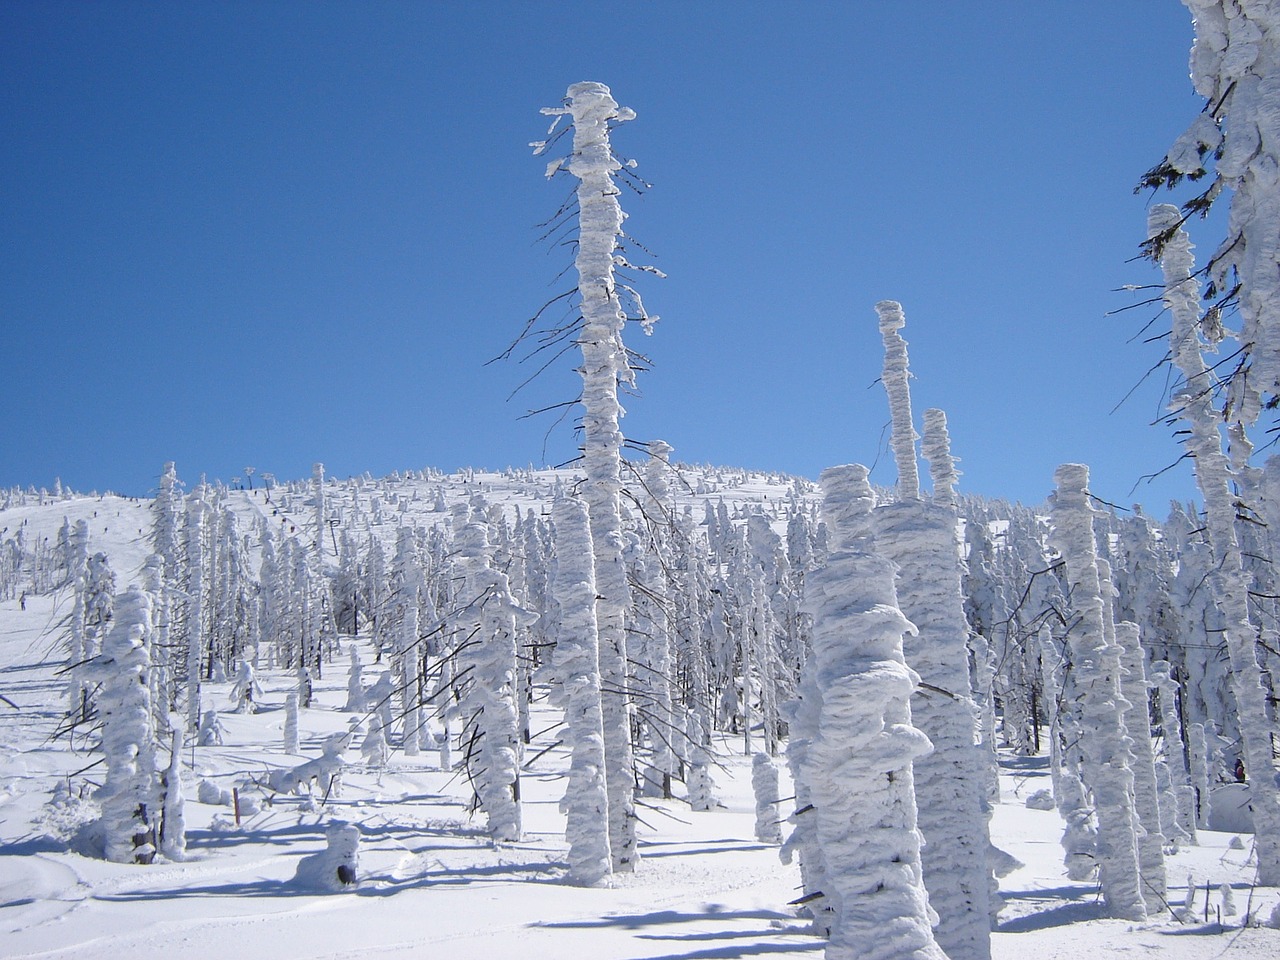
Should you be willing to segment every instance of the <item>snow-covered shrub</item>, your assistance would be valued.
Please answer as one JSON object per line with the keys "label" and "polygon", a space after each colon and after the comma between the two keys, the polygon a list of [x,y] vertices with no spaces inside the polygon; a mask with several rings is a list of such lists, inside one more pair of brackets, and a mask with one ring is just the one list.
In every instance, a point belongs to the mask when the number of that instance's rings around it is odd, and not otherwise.
{"label": "snow-covered shrub", "polygon": [[252,664],[246,660],[238,664],[236,677],[229,695],[229,699],[234,705],[234,712],[251,714],[256,712],[256,699],[261,697],[262,689],[257,679]]}
{"label": "snow-covered shrub", "polygon": [[217,711],[212,707],[203,713],[199,725],[196,742],[198,746],[214,746],[223,745],[224,735]]}
{"label": "snow-covered shrub", "polygon": [[331,892],[355,891],[359,883],[359,854],[360,832],[355,825],[339,821],[332,821],[326,831],[326,847],[323,851],[304,857],[299,861],[293,883],[304,889]]}
{"label": "snow-covered shrub", "polygon": [[1025,802],[1025,806],[1029,809],[1041,810],[1046,811],[1055,809],[1056,805],[1054,798],[1050,790],[1041,789],[1028,796]]}
{"label": "snow-covered shrub", "polygon": [[212,780],[202,778],[199,782],[197,789],[197,799],[201,804],[220,806],[231,806],[233,802],[233,796],[231,790],[222,788]]}
{"label": "snow-covered shrub", "polygon": [[344,732],[331,735],[322,743],[322,755],[291,768],[278,769],[271,772],[268,779],[269,788],[278,793],[292,793],[301,794],[311,790],[313,783],[323,797],[336,796],[340,793],[341,774],[346,762],[342,755],[349,745],[352,738],[352,733]]}

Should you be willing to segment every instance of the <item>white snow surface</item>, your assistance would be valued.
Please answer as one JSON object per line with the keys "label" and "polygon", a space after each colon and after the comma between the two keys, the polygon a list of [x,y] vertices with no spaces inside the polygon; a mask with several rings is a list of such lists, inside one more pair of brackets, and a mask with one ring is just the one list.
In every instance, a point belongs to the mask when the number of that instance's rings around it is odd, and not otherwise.
{"label": "white snow surface", "polygon": [[[60,623],[72,606],[69,591],[0,602],[0,690],[18,709],[0,702],[0,957],[223,960],[238,957],[386,960],[591,957],[595,959],[819,958],[824,947],[787,903],[799,895],[799,868],[780,864],[777,849],[756,842],[750,757],[741,756],[741,741],[717,741],[719,809],[692,813],[682,801],[643,800],[639,865],[607,887],[581,888],[566,882],[565,817],[558,811],[569,763],[564,747],[541,754],[560,734],[535,735],[522,776],[525,839],[495,848],[478,819],[468,818],[466,780],[438,769],[432,751],[410,759],[397,750],[381,773],[364,769],[357,750],[347,750],[341,793],[328,799],[265,795],[250,782],[298,761],[281,750],[285,700],[297,682],[291,673],[261,669],[262,697],[255,715],[224,712],[231,684],[211,684],[206,701],[223,709],[224,746],[187,748],[183,771],[189,860],[140,866],[91,859],[73,852],[65,838],[94,814],[78,792],[55,789],[97,757],[49,738],[65,706]],[[1070,882],[1063,874],[1057,812],[1026,808],[1026,797],[1050,785],[1047,757],[1005,758],[992,840],[1025,864],[1001,882],[1006,905],[991,945],[995,960],[1092,960],[1153,953],[1172,960],[1271,960],[1280,955],[1280,930],[1242,925],[1246,914],[1263,923],[1280,904],[1280,888],[1252,888],[1251,838],[1235,851],[1231,834],[1202,829],[1199,847],[1185,847],[1168,857],[1171,903],[1182,904],[1189,876],[1198,887],[1189,917],[1181,924],[1167,912],[1142,924],[1104,919],[1095,884]],[[151,521],[148,503],[105,495],[0,510],[0,525],[53,537],[65,517],[90,523],[93,549],[108,552],[121,589],[140,577]],[[451,501],[482,484],[489,501],[523,509],[549,497],[555,474],[539,471],[531,480],[477,472],[431,480],[388,480],[417,523],[434,524],[433,494],[442,484]],[[360,832],[359,885],[345,894],[312,892],[292,882],[301,859],[323,851],[332,822],[347,821]],[[335,662],[315,684],[315,705],[299,714],[302,755],[318,758],[323,739],[348,730],[346,662]],[[728,471],[738,479],[717,486],[729,506],[785,497],[786,489],[776,477]],[[240,791],[243,815],[237,827],[232,808],[194,802],[201,778]],[[231,494],[237,514],[272,514],[260,491]],[[1238,916],[1216,919],[1223,882],[1232,886]],[[552,727],[560,713],[540,699],[533,730]],[[72,785],[101,780],[100,768],[71,778]],[[782,796],[793,792],[783,770]]]}

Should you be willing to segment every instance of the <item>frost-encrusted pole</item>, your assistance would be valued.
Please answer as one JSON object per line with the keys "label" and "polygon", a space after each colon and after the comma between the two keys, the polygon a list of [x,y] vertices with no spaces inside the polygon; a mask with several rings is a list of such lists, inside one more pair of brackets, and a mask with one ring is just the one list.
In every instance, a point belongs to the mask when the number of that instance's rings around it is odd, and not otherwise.
{"label": "frost-encrusted pole", "polygon": [[898,302],[886,300],[875,305],[885,350],[882,379],[889,401],[892,428],[891,445],[898,470],[898,495],[901,500],[918,500],[920,495],[915,443],[918,438],[914,430],[910,400],[907,343],[898,332],[906,323],[901,306]]}
{"label": "frost-encrusted pole", "polygon": [[1057,487],[1052,504],[1053,527],[1052,542],[1062,555],[1070,588],[1071,605],[1077,619],[1069,634],[1073,675],[1080,706],[1084,779],[1093,793],[1097,823],[1097,856],[1104,900],[1110,916],[1138,921],[1147,917],[1139,872],[1133,803],[1134,781],[1123,719],[1118,657],[1108,651],[1092,509],[1087,488],[1089,468],[1080,464],[1063,464],[1054,473]]}
{"label": "frost-encrusted pole", "polygon": [[[1249,583],[1243,566],[1236,530],[1236,499],[1233,494],[1230,467],[1223,452],[1219,424],[1221,420],[1214,409],[1215,382],[1212,369],[1205,364],[1200,338],[1199,285],[1192,277],[1194,263],[1191,244],[1184,230],[1168,231],[1180,221],[1178,207],[1160,203],[1149,212],[1149,236],[1168,235],[1161,260],[1165,289],[1163,299],[1172,316],[1171,351],[1185,382],[1172,399],[1173,408],[1190,430],[1187,442],[1193,461],[1196,480],[1204,499],[1208,537],[1215,561],[1210,579],[1223,617],[1225,639],[1231,667],[1230,682],[1236,703],[1254,821],[1259,883],[1280,887],[1280,776],[1272,748],[1272,726],[1266,711],[1266,698],[1256,651],[1257,632],[1248,614]],[[1277,273],[1273,256],[1271,271]]]}
{"label": "frost-encrusted pole", "polygon": [[946,956],[930,930],[934,919],[922,879],[912,763],[932,749],[927,737],[912,725],[910,698],[920,678],[903,662],[903,635],[915,630],[897,606],[894,563],[874,551],[872,529],[873,494],[863,465],[828,468],[822,473],[823,511],[833,540],[828,564],[808,576],[805,606],[813,614],[812,653],[804,668],[820,693],[815,735],[807,746],[801,772],[812,799],[816,832],[825,862],[824,892],[834,915],[826,956],[830,960],[886,960],[904,958],[937,960]]}
{"label": "frost-encrusted pole", "polygon": [[571,755],[569,781],[561,807],[566,816],[566,838],[569,843],[569,876],[572,882],[587,886],[599,884],[613,872],[609,845],[609,825],[598,635],[597,630],[593,554],[586,507],[580,500],[561,498],[552,506],[556,537],[556,559],[553,591],[560,612],[553,664],[559,681],[558,698],[565,712]]}
{"label": "frost-encrusted pole", "polygon": [[610,127],[634,118],[634,111],[619,106],[603,83],[581,82],[569,86],[564,107],[543,109],[544,115],[571,117],[574,126],[573,151],[568,160],[549,164],[548,176],[563,165],[578,181],[579,230],[576,264],[582,321],[577,341],[582,351],[583,460],[586,477],[581,493],[587,505],[595,557],[596,611],[600,651],[610,824],[610,846],[615,871],[631,871],[638,860],[635,830],[634,781],[624,617],[629,604],[620,503],[623,436],[618,424],[623,411],[618,399],[618,384],[635,382],[621,335],[625,319],[614,269],[620,259],[617,248],[624,218],[613,176],[622,166],[611,150]]}

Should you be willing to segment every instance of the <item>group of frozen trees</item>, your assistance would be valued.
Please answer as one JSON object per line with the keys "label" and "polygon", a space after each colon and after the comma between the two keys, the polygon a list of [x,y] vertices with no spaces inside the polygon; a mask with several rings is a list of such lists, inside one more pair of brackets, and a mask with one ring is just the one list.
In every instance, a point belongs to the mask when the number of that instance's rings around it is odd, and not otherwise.
{"label": "group of frozen trees", "polygon": [[[1214,783],[1243,776],[1251,786],[1260,880],[1280,884],[1280,827],[1275,756],[1280,460],[1253,467],[1248,432],[1280,394],[1274,230],[1280,211],[1276,17],[1260,4],[1187,0],[1198,16],[1194,79],[1211,104],[1149,182],[1201,176],[1214,157],[1212,187],[1190,210],[1234,191],[1229,239],[1198,274],[1177,207],[1152,209],[1150,250],[1164,268],[1163,298],[1173,317],[1170,354],[1183,379],[1173,398],[1204,495],[1204,512],[1177,504],[1167,522],[1099,507],[1080,464],[1061,467],[1049,512],[959,495],[944,414],[925,411],[923,445],[933,492],[922,493],[900,305],[877,304],[898,485],[876,492],[859,465],[825,471],[820,514],[806,482],[793,480],[769,506],[743,510],[685,483],[661,440],[645,444],[642,464],[625,462],[618,395],[645,360],[622,343],[626,322],[655,322],[619,271],[630,270],[617,180],[635,176],[610,145],[611,130],[633,116],[598,82],[572,85],[540,153],[572,129],[572,149],[546,169],[576,178],[573,198],[556,216],[578,221],[569,319],[527,333],[538,351],[567,342],[581,350],[582,463],[517,506],[491,502],[470,476],[447,498],[443,476],[333,481],[318,464],[310,481],[239,493],[202,483],[185,496],[169,463],[154,503],[153,554],[140,583],[121,592],[84,526],[68,526],[48,556],[19,544],[0,551],[0,581],[8,591],[24,566],[34,592],[64,584],[75,596],[67,628],[68,729],[104,752],[107,774],[100,790],[102,850],[112,859],[181,858],[180,744],[214,728],[218,709],[254,710],[259,669],[292,676],[285,746],[298,753],[298,711],[312,708],[313,682],[340,659],[351,663],[343,709],[358,716],[368,765],[436,749],[440,766],[464,771],[494,843],[518,841],[532,702],[545,694],[562,710],[569,763],[564,808],[570,880],[587,886],[638,867],[637,810],[648,796],[683,797],[696,812],[714,807],[713,737],[754,757],[761,840],[779,842],[776,756],[784,749],[796,790],[783,856],[799,855],[805,907],[829,940],[828,955],[986,960],[1004,858],[989,842],[990,804],[998,798],[996,747],[1048,755],[1069,877],[1098,880],[1110,914],[1137,920],[1164,909],[1164,851],[1208,824]],[[277,783],[299,785],[318,769],[330,783],[351,737],[344,735]],[[1241,343],[1231,371],[1205,359],[1229,335]],[[213,703],[208,686],[230,680],[233,703]],[[1235,306],[1244,320],[1236,335],[1221,320]],[[1201,280],[1208,278],[1211,307],[1200,311]]]}

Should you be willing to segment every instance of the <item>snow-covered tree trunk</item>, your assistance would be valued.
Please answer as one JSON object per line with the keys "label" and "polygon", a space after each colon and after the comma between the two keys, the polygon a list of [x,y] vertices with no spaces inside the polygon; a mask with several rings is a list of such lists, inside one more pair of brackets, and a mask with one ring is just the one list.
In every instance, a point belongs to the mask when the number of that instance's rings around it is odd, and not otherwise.
{"label": "snow-covered tree trunk", "polygon": [[529,619],[510,595],[506,575],[490,567],[486,524],[472,521],[463,528],[459,548],[466,570],[463,592],[469,599],[469,636],[459,656],[460,670],[468,673],[460,706],[466,724],[463,733],[468,769],[480,806],[487,817],[489,833],[495,842],[513,842],[521,839],[522,829],[519,782],[517,711],[515,701],[516,659],[515,639],[517,618]]}
{"label": "snow-covered tree trunk", "polygon": [[72,728],[89,718],[91,711],[89,691],[84,678],[84,664],[90,657],[86,633],[87,604],[89,587],[88,576],[88,545],[89,533],[87,521],[79,520],[69,538],[68,575],[73,587],[73,603],[68,626],[68,671],[71,678],[68,690],[68,714]]}
{"label": "snow-covered tree trunk", "polygon": [[1211,814],[1211,786],[1212,782],[1205,725],[1201,723],[1190,723],[1188,727],[1188,765],[1196,802],[1194,808],[1198,828],[1207,829]]}
{"label": "snow-covered tree trunk", "polygon": [[101,809],[99,824],[106,859],[122,863],[150,863],[156,854],[155,818],[161,812],[155,809],[159,796],[150,697],[147,633],[151,620],[150,597],[134,585],[116,599],[114,622],[104,641],[102,651],[88,667],[88,676],[100,683],[99,706],[103,720],[102,749],[106,762],[106,779],[97,796]]}
{"label": "snow-covered tree trunk", "polygon": [[314,540],[315,554],[319,561],[324,557],[325,549],[325,541],[328,534],[328,518],[325,497],[325,476],[323,463],[317,461],[313,466],[313,485],[314,511],[312,532]]}
{"label": "snow-covered tree trunk", "polygon": [[1162,741],[1164,745],[1163,778],[1167,783],[1168,790],[1160,799],[1162,833],[1176,841],[1197,844],[1198,840],[1195,819],[1195,800],[1185,756],[1185,746],[1177,704],[1178,685],[1172,676],[1170,664],[1164,660],[1151,664],[1150,681],[1156,691],[1161,720]]}
{"label": "snow-covered tree trunk", "polygon": [[934,935],[951,960],[987,960],[990,956],[991,891],[994,881],[988,862],[989,810],[984,793],[984,758],[976,743],[977,707],[969,695],[968,643],[969,627],[965,616],[954,491],[956,475],[943,413],[933,409],[927,417],[924,453],[934,472],[935,502],[921,501],[909,389],[907,344],[898,332],[905,323],[900,304],[886,300],[876,305],[886,352],[882,378],[889,399],[892,427],[891,447],[897,462],[899,501],[875,508],[876,549],[897,565],[897,596],[900,610],[916,626],[916,634],[903,639],[904,657],[921,681],[911,700],[912,723],[935,745],[933,751],[915,760],[913,770],[920,831],[924,836],[923,874],[931,906],[941,918]]}
{"label": "snow-covered tree trunk", "polygon": [[363,682],[363,669],[357,645],[353,642],[349,648],[350,663],[348,676],[347,693],[347,699],[343,709],[350,712],[362,712],[366,706],[366,700]]}
{"label": "snow-covered tree trunk", "polygon": [[169,764],[163,775],[162,782],[163,795],[161,828],[159,840],[161,853],[169,860],[177,862],[186,859],[186,835],[184,795],[181,780],[182,753],[184,742],[184,726],[182,718],[176,714],[171,714],[169,720],[171,735]]}
{"label": "snow-covered tree trunk", "polygon": [[621,167],[610,146],[610,126],[634,118],[634,112],[617,104],[606,85],[584,81],[569,86],[564,108],[543,108],[544,115],[570,115],[574,126],[573,152],[565,166],[578,181],[579,230],[576,260],[582,327],[577,339],[582,351],[583,460],[586,477],[581,493],[587,505],[595,557],[596,607],[603,695],[603,712],[610,823],[610,847],[615,872],[633,871],[638,859],[635,828],[634,773],[628,681],[625,617],[629,603],[620,502],[623,435],[618,424],[623,412],[618,399],[618,384],[634,382],[621,336],[625,319],[615,275],[616,251],[624,217],[613,176]]}
{"label": "snow-covered tree trunk", "polygon": [[910,397],[907,344],[898,332],[906,323],[900,303],[886,300],[878,302],[876,306],[885,353],[881,378],[888,397],[891,415],[891,446],[898,471],[897,493],[901,500],[919,500],[920,492],[915,443],[918,438],[914,430]]}
{"label": "snow-covered tree trunk", "polygon": [[188,574],[186,615],[185,619],[186,641],[185,685],[186,695],[186,719],[188,730],[192,733],[198,729],[201,716],[201,691],[202,667],[205,645],[204,621],[205,617],[204,604],[206,585],[204,546],[206,506],[202,488],[188,504],[186,517],[187,563]]}
{"label": "snow-covered tree trunk", "polygon": [[826,956],[831,960],[873,960],[945,958],[930,929],[934,920],[922,879],[912,763],[931,749],[928,739],[911,722],[910,697],[920,678],[903,662],[902,637],[914,629],[897,606],[894,564],[874,551],[872,532],[874,498],[864,466],[831,467],[823,472],[824,514],[834,542],[826,566],[808,576],[806,606],[813,616],[812,652],[804,671],[815,678],[818,696],[816,736],[808,743],[801,774],[809,789],[826,871],[823,889],[834,915]]}
{"label": "snow-covered tree trunk", "polygon": [[1046,622],[1039,632],[1037,639],[1042,667],[1043,684],[1050,723],[1050,772],[1055,805],[1066,825],[1061,840],[1065,855],[1064,862],[1068,878],[1075,881],[1086,881],[1096,873],[1096,823],[1080,775],[1079,751],[1081,738],[1079,725],[1075,713],[1063,699],[1067,668],[1051,629]]}
{"label": "snow-covered tree trunk", "polygon": [[1077,712],[1065,697],[1067,666],[1047,624],[1041,629],[1038,640],[1043,664],[1044,686],[1051,713],[1051,738],[1050,761],[1055,804],[1066,826],[1061,839],[1067,876],[1073,881],[1086,881],[1096,873],[1096,823],[1080,775],[1080,752],[1082,740]]}
{"label": "snow-covered tree trunk", "polygon": [[568,786],[561,807],[566,816],[566,838],[569,844],[569,875],[571,882],[588,886],[598,884],[613,872],[609,846],[609,823],[598,638],[595,607],[594,559],[586,506],[576,499],[561,498],[552,506],[556,537],[556,560],[553,589],[560,616],[553,661],[558,681],[558,696],[564,711],[571,757]]}
{"label": "snow-covered tree trunk", "polygon": [[[1197,481],[1204,499],[1209,541],[1216,561],[1210,581],[1224,617],[1225,640],[1231,666],[1230,681],[1237,712],[1249,786],[1258,861],[1259,883],[1280,887],[1280,774],[1274,754],[1272,730],[1256,652],[1257,631],[1250,619],[1248,607],[1249,584],[1244,571],[1235,528],[1236,502],[1231,483],[1231,470],[1223,450],[1213,398],[1215,394],[1213,374],[1202,355],[1198,302],[1199,286],[1192,276],[1194,262],[1187,233],[1178,229],[1166,240],[1161,261],[1165,283],[1164,301],[1172,316],[1171,347],[1174,361],[1185,381],[1173,398],[1174,409],[1190,430],[1188,441]],[[1163,203],[1150,209],[1149,236],[1164,234],[1181,219],[1177,208]],[[1271,257],[1271,273],[1276,274],[1275,255]],[[1274,276],[1265,289],[1274,288]]]}
{"label": "snow-covered tree trunk", "polygon": [[298,693],[291,691],[286,695],[285,708],[285,717],[283,725],[283,748],[286,753],[296,755],[300,753],[298,722],[299,718]]}
{"label": "snow-covered tree trunk", "polygon": [[752,783],[756,806],[755,837],[759,842],[769,844],[780,844],[782,840],[780,810],[779,772],[773,761],[767,753],[761,752],[754,755],[752,769]]}
{"label": "snow-covered tree trunk", "polygon": [[1148,694],[1143,650],[1140,645],[1138,625],[1123,620],[1115,625],[1116,641],[1119,646],[1122,664],[1121,677],[1121,696],[1132,705],[1126,716],[1126,732],[1133,745],[1134,803],[1140,829],[1138,833],[1138,852],[1144,900],[1151,915],[1157,915],[1164,909],[1166,894],[1166,875],[1163,851],[1165,840],[1162,830],[1154,751],[1149,725]]}
{"label": "snow-covered tree trunk", "polygon": [[648,444],[650,457],[645,468],[645,514],[649,531],[648,548],[650,555],[645,564],[644,601],[650,610],[649,634],[644,643],[649,702],[646,711],[651,743],[650,765],[660,781],[662,796],[671,798],[671,782],[678,770],[674,746],[679,734],[673,709],[672,676],[673,667],[669,618],[670,603],[666,571],[669,567],[668,532],[674,525],[667,474],[670,469],[671,445],[656,439]]}
{"label": "snow-covered tree trunk", "polygon": [[1069,634],[1073,677],[1080,706],[1084,780],[1093,794],[1097,825],[1096,853],[1107,912],[1114,917],[1139,921],[1147,916],[1139,870],[1133,793],[1134,784],[1123,718],[1124,702],[1121,697],[1118,656],[1108,651],[1092,509],[1087,488],[1088,468],[1079,464],[1063,464],[1055,473],[1057,487],[1053,500],[1053,543],[1063,557],[1069,582],[1072,608],[1079,621]]}

